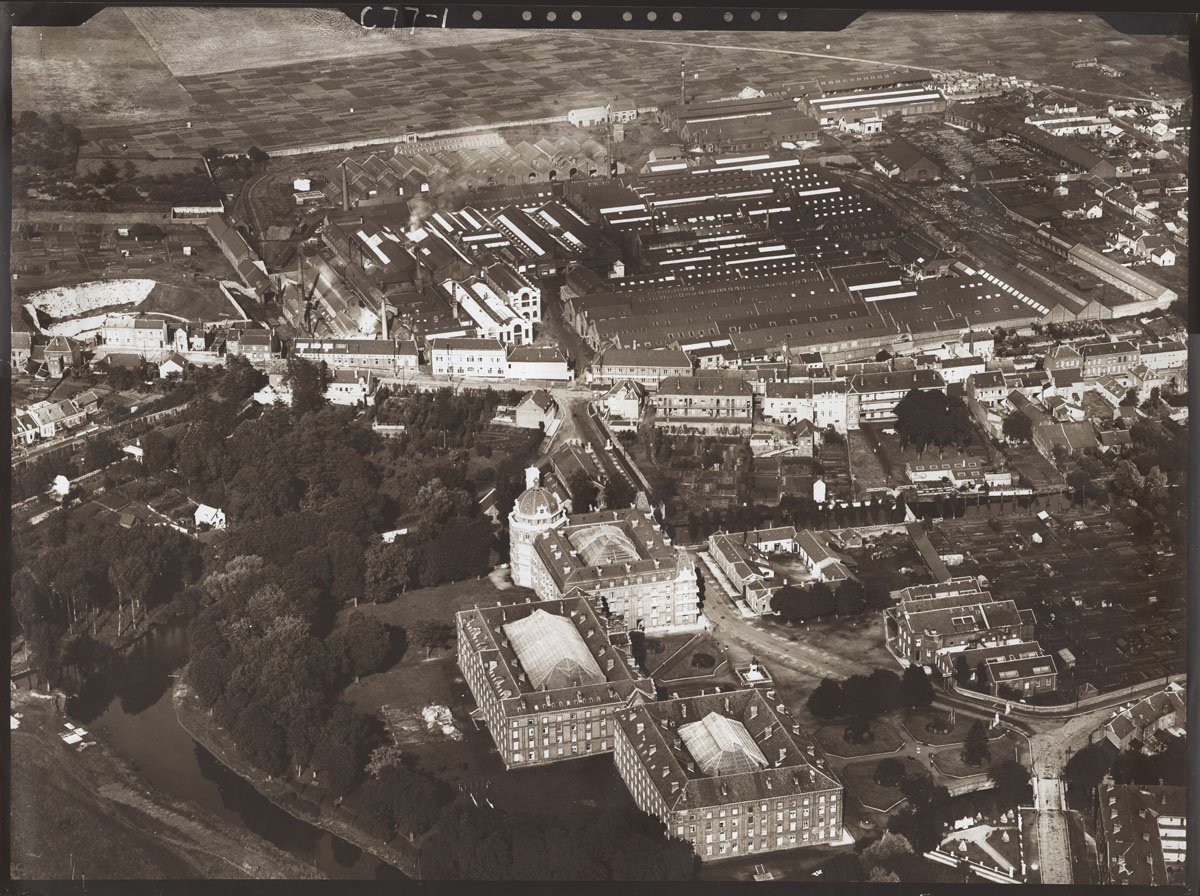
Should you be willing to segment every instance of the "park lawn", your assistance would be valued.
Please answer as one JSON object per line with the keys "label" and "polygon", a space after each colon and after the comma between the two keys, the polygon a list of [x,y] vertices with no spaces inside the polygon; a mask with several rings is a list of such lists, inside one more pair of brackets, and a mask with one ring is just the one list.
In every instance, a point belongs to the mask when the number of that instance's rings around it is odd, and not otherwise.
{"label": "park lawn", "polygon": [[[1021,861],[1020,833],[1015,824],[1010,827],[995,830],[988,838],[989,845],[1008,860],[1019,873]],[[1003,842],[1003,830],[1009,831],[1009,843]]]}
{"label": "park lawn", "polygon": [[513,587],[502,590],[495,587],[489,578],[483,577],[476,580],[466,580],[429,588],[409,590],[390,603],[382,604],[361,603],[357,608],[347,607],[339,613],[339,623],[343,623],[350,612],[358,611],[374,617],[389,625],[402,627],[407,631],[423,622],[454,624],[456,612],[479,606],[494,605],[498,602],[509,604],[523,602],[534,593],[528,589]]}
{"label": "park lawn", "polygon": [[[728,664],[718,671],[718,667],[729,659],[710,634],[702,633],[688,640],[682,648],[676,647],[677,651],[673,657],[664,652],[663,659],[670,658],[653,672],[655,680],[668,681],[689,680],[695,678],[711,678],[722,676],[729,671]],[[693,660],[698,657],[702,657],[702,665],[693,665]]]}
{"label": "park lawn", "polygon": [[[932,721],[944,719],[948,716],[947,712],[938,709],[925,708],[921,709],[906,709],[900,712],[898,720],[913,738],[923,744],[941,746],[964,743],[971,725],[978,719],[965,714],[958,714],[953,728],[947,733],[939,733],[928,730],[926,726]],[[1004,734],[995,734],[992,739],[999,739]]]}
{"label": "park lawn", "polygon": [[815,731],[814,737],[825,752],[837,757],[848,758],[878,754],[890,754],[902,745],[902,740],[899,734],[888,721],[880,719],[871,720],[870,731],[873,737],[868,743],[856,744],[847,741],[842,737],[849,721],[844,719],[822,726]]}
{"label": "park lawn", "polygon": [[[852,790],[866,809],[885,812],[904,797],[898,787],[887,787],[877,784],[874,780],[877,762],[869,760],[850,762],[838,772],[838,776],[845,786]],[[925,770],[920,763],[909,756],[900,760],[904,763],[906,774],[914,774]]]}
{"label": "park lawn", "polygon": [[653,675],[657,674],[661,665],[677,651],[689,642],[694,635],[688,633],[648,636],[644,640],[646,657],[645,662],[647,673]]}
{"label": "park lawn", "polygon": [[985,762],[978,766],[970,766],[962,760],[962,748],[957,746],[948,747],[935,754],[935,764],[942,773],[952,777],[969,777],[981,774],[986,774],[991,765],[995,765],[1010,759],[1017,759],[1020,754],[1019,749],[1021,738],[1013,732],[1006,732],[1005,737],[989,742],[990,754],[990,762]]}

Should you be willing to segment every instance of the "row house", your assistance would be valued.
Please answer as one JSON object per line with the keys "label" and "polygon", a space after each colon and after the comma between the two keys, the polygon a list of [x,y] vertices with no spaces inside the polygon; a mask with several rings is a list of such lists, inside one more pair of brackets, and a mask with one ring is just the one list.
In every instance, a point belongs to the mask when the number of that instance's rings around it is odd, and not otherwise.
{"label": "row house", "polygon": [[807,420],[820,429],[832,428],[843,435],[848,427],[848,409],[847,394],[849,385],[846,380],[815,379],[767,383],[763,400],[763,416],[766,420],[788,424]]}
{"label": "row house", "polygon": [[323,362],[332,370],[369,370],[377,375],[390,376],[403,370],[416,371],[418,366],[418,352],[414,342],[383,339],[297,339],[292,346],[291,356],[315,362]]}

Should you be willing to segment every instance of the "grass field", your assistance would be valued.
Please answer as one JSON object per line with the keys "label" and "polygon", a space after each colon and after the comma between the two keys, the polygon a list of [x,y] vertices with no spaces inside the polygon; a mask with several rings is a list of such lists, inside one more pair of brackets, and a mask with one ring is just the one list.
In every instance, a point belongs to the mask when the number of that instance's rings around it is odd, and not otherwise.
{"label": "grass field", "polygon": [[934,762],[939,771],[947,775],[958,777],[967,777],[987,773],[990,767],[1012,759],[1016,759],[1024,739],[1018,735],[1009,731],[1004,738],[989,741],[990,759],[978,766],[972,766],[963,761],[961,748],[954,746],[948,747],[935,754]]}
{"label": "grass field", "polygon": [[902,743],[901,737],[888,721],[876,719],[871,721],[870,729],[873,739],[866,743],[856,744],[845,740],[843,734],[847,726],[846,721],[839,721],[820,727],[812,735],[826,752],[835,756],[848,758],[889,753],[897,749]]}
{"label": "grass field", "polygon": [[[853,791],[863,805],[885,812],[903,797],[898,787],[885,787],[875,783],[874,778],[877,762],[866,760],[848,764],[836,773],[847,788]],[[900,760],[905,765],[905,774],[914,774],[927,771],[921,764],[911,757],[904,757]]]}

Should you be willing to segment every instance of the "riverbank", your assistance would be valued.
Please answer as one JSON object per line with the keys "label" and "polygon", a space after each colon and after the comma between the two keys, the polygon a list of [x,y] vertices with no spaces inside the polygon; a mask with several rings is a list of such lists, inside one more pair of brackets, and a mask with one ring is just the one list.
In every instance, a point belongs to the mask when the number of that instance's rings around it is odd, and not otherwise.
{"label": "riverbank", "polygon": [[272,804],[297,819],[320,828],[397,869],[410,878],[418,879],[418,863],[415,848],[412,855],[405,854],[358,829],[346,819],[330,817],[321,807],[302,797],[289,781],[265,776],[238,754],[227,733],[217,726],[185,681],[186,668],[172,691],[172,702],[180,726],[221,764],[244,780]]}
{"label": "riverbank", "polygon": [[245,832],[229,833],[227,824],[193,803],[164,801],[125,760],[92,734],[95,744],[79,752],[59,739],[65,719],[51,699],[38,699],[25,689],[12,692],[12,711],[21,713],[20,727],[12,731],[11,874],[14,879],[324,879],[324,874],[260,838]]}

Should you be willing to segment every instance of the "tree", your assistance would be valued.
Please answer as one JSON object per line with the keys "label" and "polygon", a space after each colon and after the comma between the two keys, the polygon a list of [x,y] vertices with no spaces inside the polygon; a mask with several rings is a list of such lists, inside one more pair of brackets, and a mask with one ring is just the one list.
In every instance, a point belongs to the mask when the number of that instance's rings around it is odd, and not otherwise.
{"label": "tree", "polygon": [[854,615],[863,611],[866,605],[863,584],[853,579],[847,579],[840,584],[835,593],[835,600],[836,612],[838,616]]}
{"label": "tree", "polygon": [[1064,778],[1070,786],[1078,792],[1085,793],[1091,797],[1112,765],[1116,751],[1105,740],[1098,744],[1090,744],[1072,755],[1068,760],[1064,769]]}
{"label": "tree", "polygon": [[904,763],[893,757],[886,757],[877,763],[874,779],[875,783],[885,787],[896,787],[905,774]]}
{"label": "tree", "polygon": [[913,388],[897,404],[895,410],[897,418],[896,428],[901,437],[902,445],[914,444],[921,453],[931,444],[942,448],[953,443],[963,447],[970,443],[973,433],[969,410],[961,399],[948,397],[945,393],[937,390],[921,390]]}
{"label": "tree", "polygon": [[843,710],[843,699],[842,686],[837,680],[829,678],[823,678],[806,703],[808,710],[813,716],[823,719],[830,719],[842,714]]}
{"label": "tree", "polygon": [[417,625],[413,633],[413,641],[426,649],[426,659],[430,656],[432,650],[446,647],[454,640],[456,633],[454,626],[448,623],[439,623],[426,621]]}
{"label": "tree", "polygon": [[873,740],[869,717],[861,715],[854,715],[849,720],[844,731],[843,738],[847,743],[861,744]]}
{"label": "tree", "polygon": [[566,488],[571,496],[575,512],[583,512],[590,511],[595,505],[599,490],[597,485],[583,469],[576,469],[567,477]]}
{"label": "tree", "polygon": [[995,796],[998,808],[1004,811],[1017,807],[1027,798],[1030,779],[1030,772],[1026,767],[1013,760],[1007,760],[991,766],[988,773],[990,779],[995,785]]}
{"label": "tree", "polygon": [[292,392],[291,408],[297,418],[321,410],[326,406],[325,389],[327,382],[327,369],[324,362],[316,363],[297,357],[293,357],[288,360],[288,373],[287,380]]}
{"label": "tree", "polygon": [[1017,410],[1003,417],[1002,428],[1002,433],[1008,440],[1019,442],[1032,442],[1033,434],[1032,423],[1029,417]]}
{"label": "tree", "polygon": [[122,451],[108,435],[100,435],[89,440],[84,450],[84,465],[89,470],[99,470],[120,459],[124,456]]}
{"label": "tree", "polygon": [[623,476],[618,476],[607,477],[603,486],[601,498],[606,508],[625,508],[631,506],[636,498],[636,492],[633,485]]}
{"label": "tree", "polygon": [[811,618],[811,604],[805,591],[797,586],[785,585],[773,594],[771,598],[771,608],[785,620],[791,623],[801,622]]}
{"label": "tree", "polygon": [[146,471],[151,474],[161,473],[170,468],[174,463],[174,443],[159,430],[152,430],[140,438],[140,446],[143,451],[142,463]]}
{"label": "tree", "polygon": [[890,711],[899,707],[902,703],[902,682],[900,676],[890,669],[876,669],[868,678],[869,686],[874,696],[874,711],[872,715]]}
{"label": "tree", "polygon": [[969,729],[964,744],[963,759],[968,765],[978,766],[990,760],[990,750],[987,729],[982,721],[976,720]]}
{"label": "tree", "polygon": [[901,700],[904,705],[911,707],[920,707],[929,706],[933,701],[935,692],[927,674],[922,666],[914,663],[909,665],[905,670],[901,682]]}
{"label": "tree", "polygon": [[357,681],[361,676],[382,670],[391,650],[391,636],[387,626],[375,617],[357,611],[351,613],[347,620],[345,635],[346,655],[350,670]]}
{"label": "tree", "polygon": [[226,356],[226,368],[218,388],[219,394],[225,400],[239,403],[247,399],[264,386],[268,380],[266,374],[258,370],[243,356],[235,354]]}
{"label": "tree", "polygon": [[1129,388],[1120,402],[1120,406],[1125,407],[1136,407],[1139,403],[1138,391],[1133,388]]}
{"label": "tree", "polygon": [[268,161],[270,157],[268,154],[256,145],[252,145],[247,151],[247,155],[251,162],[260,163]]}
{"label": "tree", "polygon": [[877,714],[879,710],[878,696],[874,684],[869,676],[861,675],[852,675],[842,683],[842,690],[844,711],[853,715],[868,718]]}

